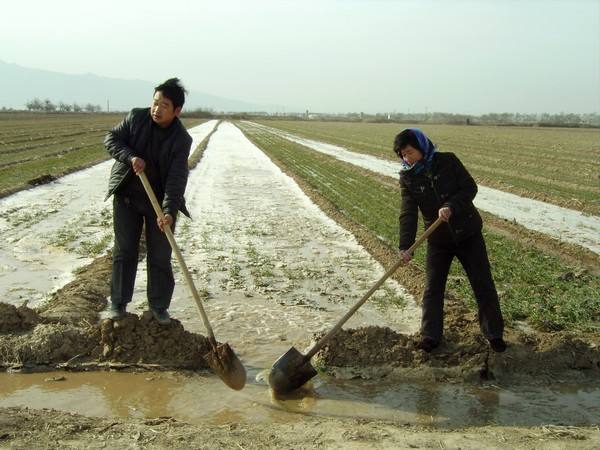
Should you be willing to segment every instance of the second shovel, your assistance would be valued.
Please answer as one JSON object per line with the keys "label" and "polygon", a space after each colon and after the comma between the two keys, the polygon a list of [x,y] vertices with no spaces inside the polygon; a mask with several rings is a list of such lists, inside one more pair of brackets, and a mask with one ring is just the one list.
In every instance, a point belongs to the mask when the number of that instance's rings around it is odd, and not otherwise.
{"label": "second shovel", "polygon": [[[370,297],[402,264],[402,260],[398,260],[375,284],[327,334],[323,337],[304,355],[298,351],[295,347],[290,348],[288,351],[275,361],[270,371],[268,380],[271,388],[277,394],[284,394],[292,391],[300,387],[316,375],[317,371],[312,365],[310,361],[313,356],[330,340],[332,336],[340,330],[343,325]],[[417,240],[406,252],[413,253],[416,248],[444,221],[439,217]]]}

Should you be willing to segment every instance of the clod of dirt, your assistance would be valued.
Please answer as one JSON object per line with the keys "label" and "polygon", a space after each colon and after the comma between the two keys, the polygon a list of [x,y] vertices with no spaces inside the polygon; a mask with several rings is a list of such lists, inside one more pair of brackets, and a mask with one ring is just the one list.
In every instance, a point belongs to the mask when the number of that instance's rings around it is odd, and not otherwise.
{"label": "clod of dirt", "polygon": [[30,332],[17,335],[9,335],[0,337],[0,366],[10,367],[16,365],[30,366],[49,365],[68,360],[78,355],[87,355],[93,347],[93,342],[88,332],[84,329],[61,324],[46,324],[40,323]]}
{"label": "clod of dirt", "polygon": [[28,180],[27,183],[28,185],[35,186],[46,184],[56,180],[57,179],[54,175],[47,174]]}
{"label": "clod of dirt", "polygon": [[129,313],[124,319],[117,321],[105,320],[98,326],[98,339],[90,355],[94,360],[119,362],[133,364],[154,364],[185,369],[202,369],[208,367],[202,356],[210,351],[210,345],[204,336],[186,331],[179,321],[172,319],[169,325],[161,325],[153,319],[151,312],[147,311],[139,317]]}
{"label": "clod of dirt", "polygon": [[40,320],[37,312],[25,306],[16,307],[10,304],[0,303],[0,334],[26,331],[32,329]]}

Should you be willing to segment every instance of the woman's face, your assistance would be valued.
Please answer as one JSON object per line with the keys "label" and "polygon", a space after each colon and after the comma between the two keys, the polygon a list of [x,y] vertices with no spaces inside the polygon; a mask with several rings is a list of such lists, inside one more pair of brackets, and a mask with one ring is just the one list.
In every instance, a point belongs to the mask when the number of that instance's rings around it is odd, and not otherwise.
{"label": "woman's face", "polygon": [[421,152],[413,147],[409,145],[408,145],[403,149],[401,150],[401,154],[404,161],[410,165],[412,165],[423,158],[423,156]]}

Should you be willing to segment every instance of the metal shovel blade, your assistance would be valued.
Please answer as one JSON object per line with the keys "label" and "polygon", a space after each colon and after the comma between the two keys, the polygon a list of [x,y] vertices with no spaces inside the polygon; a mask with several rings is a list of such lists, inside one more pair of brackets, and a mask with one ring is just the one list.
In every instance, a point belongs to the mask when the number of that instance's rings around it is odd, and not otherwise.
{"label": "metal shovel blade", "polygon": [[315,376],[317,375],[317,371],[311,364],[309,359],[308,359],[296,349],[292,346],[288,351],[275,361],[270,371],[268,381],[271,388],[276,394],[284,394],[299,388]]}
{"label": "metal shovel blade", "polygon": [[241,362],[227,343],[220,344],[204,355],[204,358],[213,371],[218,375],[227,386],[235,390],[240,390],[244,388],[246,381],[246,370]]}
{"label": "metal shovel blade", "polygon": [[[293,347],[276,361],[273,365],[269,374],[269,385],[276,394],[283,394],[299,388],[318,373],[310,363],[310,359],[340,330],[343,325],[398,268],[403,264],[403,260],[399,259],[343,317],[339,320],[337,324],[310,349],[305,356]],[[440,216],[415,242],[406,252],[412,254],[417,247],[444,221]]]}

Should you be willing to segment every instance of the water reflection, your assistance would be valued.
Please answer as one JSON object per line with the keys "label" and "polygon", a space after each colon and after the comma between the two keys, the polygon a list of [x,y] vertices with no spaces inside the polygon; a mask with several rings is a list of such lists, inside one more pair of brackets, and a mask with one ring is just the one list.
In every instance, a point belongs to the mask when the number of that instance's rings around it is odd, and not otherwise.
{"label": "water reflection", "polygon": [[[247,387],[242,391],[231,391],[217,377],[202,373],[123,373],[101,372],[84,373],[0,374],[0,406],[24,406],[36,408],[51,408],[93,416],[130,417],[154,418],[168,416],[191,423],[209,421],[217,425],[235,422],[293,422],[298,420],[298,415],[378,419],[429,426],[450,427],[495,424],[511,426],[531,426],[551,424],[574,425],[598,424],[600,420],[600,387],[582,388],[578,386],[510,387],[461,385],[434,382],[410,383],[395,381],[337,380],[321,374],[302,388],[286,396],[274,396],[264,379],[265,370],[250,367]],[[64,381],[48,381],[54,377]]]}
{"label": "water reflection", "polygon": [[421,425],[432,425],[437,421],[440,405],[440,398],[441,394],[435,386],[430,389],[420,389],[416,391],[415,411],[417,418],[417,423]]}
{"label": "water reflection", "polygon": [[473,401],[470,406],[467,413],[469,417],[473,420],[475,425],[486,425],[496,423],[498,419],[498,412],[500,404],[500,396],[498,390],[493,388],[488,389],[478,389],[473,392]]}

